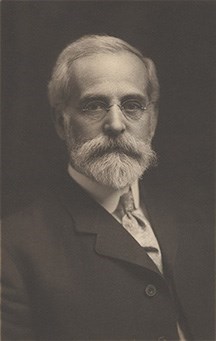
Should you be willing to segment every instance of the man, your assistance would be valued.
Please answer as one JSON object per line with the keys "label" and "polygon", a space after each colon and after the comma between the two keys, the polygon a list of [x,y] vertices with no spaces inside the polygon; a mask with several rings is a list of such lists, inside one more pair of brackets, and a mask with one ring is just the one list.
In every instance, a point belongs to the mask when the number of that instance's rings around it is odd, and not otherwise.
{"label": "man", "polygon": [[151,147],[151,142],[155,132],[158,114],[159,86],[153,62],[127,43],[114,37],[104,36],[85,36],[68,46],[59,56],[49,84],[49,100],[55,112],[54,118],[57,133],[65,141],[69,156],[68,175],[35,202],[15,216],[9,218],[4,222],[3,239],[6,250],[3,254],[3,281],[2,290],[3,340],[179,340],[213,340],[213,276],[208,228],[181,202],[174,203],[172,195],[162,191],[160,186],[150,184],[146,176],[141,180],[142,175],[157,159]]}

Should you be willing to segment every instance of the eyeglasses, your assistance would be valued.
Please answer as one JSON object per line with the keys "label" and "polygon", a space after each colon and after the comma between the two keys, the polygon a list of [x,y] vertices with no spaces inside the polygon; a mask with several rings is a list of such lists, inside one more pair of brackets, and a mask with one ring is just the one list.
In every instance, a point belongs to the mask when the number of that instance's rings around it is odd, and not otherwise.
{"label": "eyeglasses", "polygon": [[[132,120],[139,120],[142,116],[144,111],[146,110],[150,103],[149,103],[145,106],[136,100],[126,100],[128,101],[116,105],[118,106],[125,117]],[[81,107],[81,111],[84,113],[88,114],[89,117],[93,119],[99,119],[104,117],[114,105],[108,105],[105,102],[97,100],[93,100]]]}

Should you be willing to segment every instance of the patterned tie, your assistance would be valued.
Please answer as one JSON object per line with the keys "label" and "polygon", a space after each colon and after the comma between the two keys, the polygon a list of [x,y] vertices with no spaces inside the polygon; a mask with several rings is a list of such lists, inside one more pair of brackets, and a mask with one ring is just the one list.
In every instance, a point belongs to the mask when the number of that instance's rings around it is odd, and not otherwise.
{"label": "patterned tie", "polygon": [[123,195],[120,198],[118,206],[114,213],[121,221],[123,226],[133,237],[145,250],[157,266],[161,273],[163,272],[162,265],[161,254],[159,246],[156,238],[150,225],[148,221],[140,210],[136,210],[135,207],[133,197],[131,190]]}

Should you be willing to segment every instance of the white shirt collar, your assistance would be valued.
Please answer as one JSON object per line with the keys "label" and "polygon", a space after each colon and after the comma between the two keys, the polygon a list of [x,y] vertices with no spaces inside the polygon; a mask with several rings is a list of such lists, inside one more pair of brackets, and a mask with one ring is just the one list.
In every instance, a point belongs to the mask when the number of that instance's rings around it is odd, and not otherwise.
{"label": "white shirt collar", "polygon": [[[101,205],[111,214],[115,211],[118,205],[119,201],[121,195],[125,193],[129,190],[129,186],[119,190],[115,190],[108,187],[102,185],[96,182],[84,175],[78,172],[69,164],[68,168],[68,172],[71,177],[82,187]],[[139,208],[139,192],[138,179],[131,186],[131,188],[134,200],[135,208]]]}

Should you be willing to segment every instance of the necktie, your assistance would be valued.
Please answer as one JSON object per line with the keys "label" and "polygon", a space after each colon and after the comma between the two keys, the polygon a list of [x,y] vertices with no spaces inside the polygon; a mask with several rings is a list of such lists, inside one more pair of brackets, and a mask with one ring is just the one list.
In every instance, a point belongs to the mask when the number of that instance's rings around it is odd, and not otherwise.
{"label": "necktie", "polygon": [[140,210],[135,209],[133,197],[131,190],[121,196],[119,202],[118,206],[115,212],[116,216],[121,220],[123,226],[133,237],[145,250],[157,266],[161,273],[163,272],[162,267],[161,254],[159,246],[156,238],[150,225],[148,221]]}

